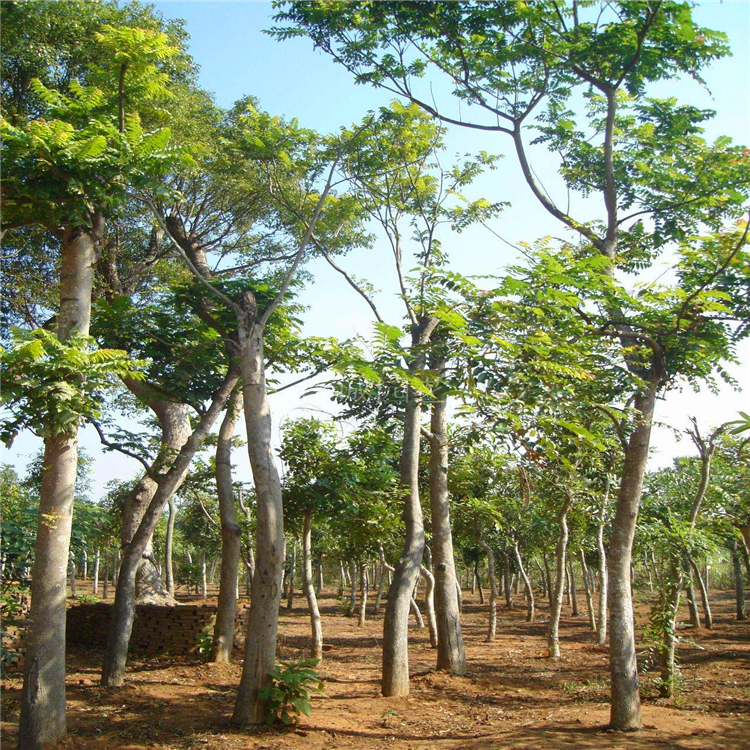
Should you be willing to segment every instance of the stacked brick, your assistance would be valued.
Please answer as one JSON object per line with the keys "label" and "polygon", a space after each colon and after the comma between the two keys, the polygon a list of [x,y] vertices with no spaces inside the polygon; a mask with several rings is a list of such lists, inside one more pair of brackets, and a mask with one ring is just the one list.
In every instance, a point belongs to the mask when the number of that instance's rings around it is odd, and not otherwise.
{"label": "stacked brick", "polygon": [[[178,655],[195,654],[205,633],[212,634],[216,616],[216,605],[179,605],[175,606],[137,605],[130,644],[130,653],[153,655],[161,654]],[[105,648],[106,644],[111,613],[111,604],[100,602],[92,604],[77,604],[67,609],[67,643],[71,645],[82,645],[94,648]],[[235,648],[239,648],[244,640],[250,607],[238,604],[235,619]],[[14,632],[14,650],[23,653],[23,638]]]}

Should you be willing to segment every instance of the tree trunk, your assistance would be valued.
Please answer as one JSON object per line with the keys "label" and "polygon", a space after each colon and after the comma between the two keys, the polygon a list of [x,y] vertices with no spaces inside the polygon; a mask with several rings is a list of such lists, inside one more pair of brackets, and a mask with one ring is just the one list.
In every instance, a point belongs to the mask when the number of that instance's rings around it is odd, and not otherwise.
{"label": "tree trunk", "polygon": [[316,595],[320,596],[324,585],[323,574],[323,561],[321,557],[317,564],[316,577]]}
{"label": "tree trunk", "polygon": [[123,686],[128,647],[135,613],[136,577],[141,566],[144,552],[153,536],[153,532],[170,497],[177,491],[184,480],[194,455],[202,446],[216,419],[226,403],[239,377],[234,370],[229,370],[222,384],[215,394],[211,404],[167,471],[158,476],[157,488],[129,544],[125,547],[121,563],[108,634],[108,639],[101,684],[111,687]]}
{"label": "tree trunk", "polygon": [[[340,576],[339,580],[338,597],[343,598],[346,583],[346,579],[343,561],[339,559],[339,570]],[[383,577],[385,574],[385,570],[381,569],[380,585],[379,586],[375,609],[378,610],[379,605],[382,593],[382,585]]]}
{"label": "tree trunk", "polygon": [[554,587],[552,582],[551,573],[547,556],[544,554],[543,559],[547,582],[547,596],[550,609],[552,608],[552,604],[553,598]]}
{"label": "tree trunk", "polygon": [[533,622],[535,614],[535,605],[533,587],[524,567],[517,542],[515,542],[514,547],[515,560],[518,567],[519,575],[523,582],[527,603],[527,613],[526,622]]}
{"label": "tree trunk", "polygon": [[504,566],[503,573],[503,583],[505,596],[506,608],[510,610],[513,606],[511,577],[510,566],[510,556],[508,551],[506,548],[503,553]]}
{"label": "tree trunk", "polygon": [[676,633],[682,583],[682,570],[678,563],[673,559],[670,569],[662,582],[662,603],[664,623],[661,649],[661,680],[659,688],[661,697],[670,698],[674,696],[677,669],[675,655],[677,638]]}
{"label": "tree trunk", "polygon": [[604,517],[609,494],[609,480],[607,480],[607,486],[599,524],[597,530],[598,574],[599,585],[598,604],[597,644],[602,647],[606,645],[607,639],[607,601],[608,603],[607,590],[608,580],[606,550],[604,544]]}
{"label": "tree trunk", "polygon": [[611,707],[610,726],[614,729],[624,731],[641,729],[642,725],[637,663],[635,646],[634,617],[630,580],[630,568],[633,542],[649,448],[657,384],[653,381],[646,384],[645,391],[637,394],[634,403],[636,415],[634,427],[627,444],[610,543],[608,567],[608,595],[610,634]]}
{"label": "tree trunk", "polygon": [[360,584],[361,594],[359,610],[358,626],[363,627],[366,620],[366,611],[369,585],[366,561],[360,564]]}
{"label": "tree trunk", "polygon": [[696,599],[694,586],[692,578],[692,572],[689,567],[689,564],[685,563],[683,570],[683,574],[685,578],[685,586],[686,598],[689,610],[690,622],[693,628],[700,628],[700,618]]}
{"label": "tree trunk", "polygon": [[234,640],[236,605],[241,541],[241,529],[237,521],[232,474],[232,441],[237,420],[242,410],[242,391],[236,388],[229,400],[225,417],[219,431],[215,459],[215,472],[220,514],[222,540],[220,580],[211,659],[213,662],[230,663]]}
{"label": "tree trunk", "polygon": [[556,549],[556,577],[548,629],[548,641],[549,657],[556,659],[560,657],[559,636],[559,626],[566,575],[566,552],[568,537],[567,515],[572,504],[572,497],[568,495],[558,514],[558,539]]}
{"label": "tree trunk", "polygon": [[[409,695],[408,636],[408,619],[412,595],[419,574],[425,539],[422,512],[419,496],[419,460],[420,444],[421,396],[409,386],[407,390],[406,408],[400,470],[400,480],[404,490],[405,547],[391,585],[385,611],[383,635],[382,692],[385,697]],[[418,332],[414,332],[414,344],[423,344],[428,342]],[[411,369],[421,370],[422,366],[417,362]]]}
{"label": "tree trunk", "polygon": [[575,571],[573,561],[571,560],[568,566],[572,608],[572,616],[579,616],[578,602],[577,597]]}
{"label": "tree trunk", "polygon": [[713,622],[708,595],[708,592],[706,584],[695,561],[691,558],[689,558],[689,563],[698,582],[703,612],[704,626],[707,629],[712,629]]}
{"label": "tree trunk", "polygon": [[485,599],[480,576],[478,566],[479,564],[477,560],[474,565],[474,579],[479,595],[480,604],[482,605],[485,603]]}
{"label": "tree trunk", "polygon": [[174,530],[176,515],[176,504],[173,496],[169,498],[168,504],[169,512],[165,544],[165,560],[166,582],[166,587],[168,595],[174,598],[175,592],[175,587],[173,563],[173,552]]}
{"label": "tree trunk", "polygon": [[350,563],[350,573],[349,577],[350,589],[350,598],[348,608],[346,614],[347,617],[353,617],[356,607],[357,598],[356,585],[356,561],[352,560]]}
{"label": "tree trunk", "polygon": [[311,648],[310,657],[316,659],[322,659],[323,655],[322,647],[323,643],[321,620],[317,599],[313,583],[313,577],[311,547],[312,510],[308,509],[304,518],[302,541],[303,561],[303,585],[310,615],[311,629]]}
{"label": "tree trunk", "polygon": [[547,585],[545,573],[544,569],[538,559],[534,557],[534,562],[539,570],[540,574],[540,597],[545,598],[547,594]]}
{"label": "tree trunk", "polygon": [[109,553],[105,552],[104,559],[104,568],[103,587],[102,596],[104,600],[108,600],[109,572]]}
{"label": "tree trunk", "polygon": [[434,577],[427,567],[423,565],[420,570],[421,574],[425,578],[426,586],[425,599],[431,647],[438,648],[438,637],[434,597],[435,581]]}
{"label": "tree trunk", "polygon": [[203,599],[207,599],[207,576],[206,559],[206,555],[205,551],[201,551],[201,594]]}
{"label": "tree trunk", "polygon": [[[69,553],[78,454],[77,423],[67,434],[54,434],[44,438],[44,453],[34,561],[31,578],[31,601],[27,631],[18,744],[25,750],[35,750],[61,741],[66,735],[65,651],[66,633],[66,569]],[[68,341],[75,332],[88,336],[90,326],[92,289],[96,259],[96,245],[104,230],[104,219],[98,212],[94,217],[93,228],[68,227],[63,232],[60,286],[60,305],[57,317],[57,335],[60,341]]]}
{"label": "tree trunk", "polygon": [[76,569],[75,560],[73,554],[69,558],[69,574],[71,593],[71,597],[75,598],[77,596],[76,581]]}
{"label": "tree trunk", "polygon": [[[265,719],[265,704],[259,697],[260,688],[270,685],[269,671],[275,666],[279,610],[284,559],[284,531],[282,494],[275,453],[272,447],[272,426],[270,409],[267,397],[262,332],[253,315],[251,321],[240,316],[239,324],[244,403],[248,450],[257,496],[257,544],[256,569],[253,581],[251,604],[248,620],[243,671],[232,719],[233,724],[263,723]],[[251,309],[255,300],[250,300]]]}
{"label": "tree trunk", "polygon": [[291,545],[289,569],[288,588],[288,594],[286,606],[287,611],[291,611],[293,607],[294,590],[294,586],[296,571],[296,554],[297,542],[294,538]]}
{"label": "tree trunk", "polygon": [[597,631],[597,626],[596,617],[593,599],[593,594],[589,577],[589,573],[585,558],[585,553],[582,549],[580,553],[582,574],[587,605],[588,618],[591,629],[595,632]]}
{"label": "tree trunk", "polygon": [[238,500],[241,509],[246,518],[247,526],[247,555],[245,559],[246,575],[246,595],[250,597],[252,588],[252,582],[255,570],[255,560],[253,538],[251,524],[252,516],[250,508],[244,502],[242,489],[240,488],[238,495]]}
{"label": "tree trunk", "polygon": [[739,544],[736,539],[732,541],[731,552],[733,567],[735,592],[736,612],[736,620],[741,621],[747,619],[746,607],[743,576],[739,552]]}
{"label": "tree trunk", "polygon": [[410,599],[410,610],[413,614],[419,629],[424,629],[425,625],[423,617],[418,605],[416,601],[413,596]]}
{"label": "tree trunk", "polygon": [[96,596],[99,592],[100,563],[100,551],[98,547],[95,551],[92,580],[93,578],[92,590],[92,594]]}
{"label": "tree trunk", "polygon": [[82,580],[85,581],[88,579],[88,555],[85,549],[82,552]]}
{"label": "tree trunk", "polygon": [[490,545],[480,536],[479,542],[480,546],[485,550],[487,557],[488,578],[490,590],[489,601],[488,629],[486,642],[493,642],[496,634],[497,610],[497,586],[495,574],[494,555]]}

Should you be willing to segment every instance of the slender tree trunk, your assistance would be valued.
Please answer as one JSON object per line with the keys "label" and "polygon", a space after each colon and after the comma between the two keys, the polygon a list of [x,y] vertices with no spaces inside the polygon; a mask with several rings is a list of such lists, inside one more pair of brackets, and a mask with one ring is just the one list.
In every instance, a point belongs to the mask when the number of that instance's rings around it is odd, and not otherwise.
{"label": "slender tree trunk", "polygon": [[85,549],[82,552],[82,578],[85,582],[88,578],[88,555]]}
{"label": "slender tree trunk", "polygon": [[739,552],[739,544],[736,539],[732,541],[731,552],[733,568],[735,592],[736,612],[736,620],[741,621],[747,619],[746,605],[744,589],[744,584],[741,564]]}
{"label": "slender tree trunk", "polygon": [[486,642],[493,642],[496,634],[497,612],[497,586],[495,574],[494,555],[490,545],[480,536],[479,542],[480,546],[485,550],[487,557],[488,578],[490,590],[489,601],[488,630]]}
{"label": "slender tree trunk", "polygon": [[[449,453],[447,430],[447,398],[443,397],[433,403],[431,412],[429,470],[428,478],[431,519],[433,567],[435,582],[435,611],[437,630],[437,670],[445,670],[456,675],[464,675],[467,669],[464,643],[460,617],[461,607],[461,590],[456,571],[451,525],[448,487]],[[442,372],[442,362],[433,361],[433,368]]]}
{"label": "slender tree trunk", "polygon": [[662,602],[664,622],[664,629],[661,647],[661,683],[659,687],[661,697],[670,698],[674,696],[677,668],[675,656],[676,646],[676,631],[682,584],[682,570],[675,560],[673,560],[669,571],[662,583]]}
{"label": "slender tree trunk", "polygon": [[516,541],[514,547],[515,560],[518,567],[519,575],[523,582],[527,601],[527,613],[526,622],[533,622],[535,614],[535,603],[533,589],[531,582],[524,567],[520,553],[519,547]]}
{"label": "slender tree trunk", "polygon": [[304,517],[302,537],[303,569],[303,586],[310,614],[311,632],[311,646],[310,657],[316,659],[323,659],[323,641],[321,619],[313,581],[311,542],[311,535],[313,511],[309,508]]}
{"label": "slender tree trunk", "polygon": [[700,619],[692,577],[692,572],[690,569],[689,564],[685,563],[683,569],[683,575],[685,579],[685,588],[686,598],[689,610],[690,622],[693,628],[700,628]]}
{"label": "slender tree trunk", "polygon": [[[284,557],[284,534],[282,494],[275,453],[272,447],[272,426],[270,409],[267,397],[263,345],[263,331],[255,321],[254,309],[250,320],[240,317],[239,326],[244,403],[248,450],[257,496],[257,560],[252,590],[242,675],[232,720],[233,724],[262,723],[265,719],[265,705],[259,696],[260,688],[270,685],[269,671],[275,666],[279,610]],[[250,300],[250,307],[254,307],[254,300]]]}
{"label": "slender tree trunk", "polygon": [[168,507],[169,511],[166,536],[165,545],[165,558],[166,586],[167,592],[170,597],[174,598],[175,592],[175,587],[173,561],[174,529],[176,517],[176,504],[173,496],[168,499]]}
{"label": "slender tree trunk", "polygon": [[297,540],[293,538],[291,547],[288,586],[288,596],[286,606],[287,611],[291,611],[293,607],[294,591],[294,586],[296,571],[296,556]]}
{"label": "slender tree trunk", "polygon": [[474,578],[479,595],[480,604],[482,605],[485,603],[485,599],[482,585],[478,567],[479,564],[477,560],[474,565]]}
{"label": "slender tree trunk", "polygon": [[[346,582],[346,578],[343,561],[339,559],[339,571],[340,575],[338,593],[339,598],[343,598]],[[383,576],[385,575],[385,571],[383,568],[381,571],[380,584],[378,592],[378,597],[376,603],[376,612],[378,609],[382,592],[382,586]]]}
{"label": "slender tree trunk", "polygon": [[579,614],[576,585],[575,568],[572,560],[568,563],[572,609],[572,616],[578,616]]}
{"label": "slender tree trunk", "polygon": [[316,576],[316,595],[320,596],[323,589],[324,584],[323,575],[323,561],[322,556],[319,560],[317,565]]}
{"label": "slender tree trunk", "polygon": [[597,632],[597,626],[596,617],[593,599],[593,593],[588,569],[585,558],[585,553],[582,549],[580,553],[582,574],[586,599],[589,624],[591,628],[594,632]]}
{"label": "slender tree trunk", "polygon": [[361,594],[359,610],[358,626],[363,627],[366,620],[366,611],[368,596],[369,584],[366,561],[365,562],[360,563],[360,582]]}
{"label": "slender tree trunk", "polygon": [[76,581],[76,569],[74,557],[71,555],[69,558],[69,576],[71,592],[71,597],[75,598],[77,596]]}
{"label": "slender tree trunk", "polygon": [[109,553],[105,551],[104,558],[104,568],[103,587],[102,596],[104,600],[108,600],[109,572]]}
{"label": "slender tree trunk", "polygon": [[252,516],[250,507],[244,503],[242,488],[238,493],[238,501],[241,509],[246,518],[247,528],[247,555],[245,559],[246,575],[246,595],[250,597],[252,589],[252,582],[255,570],[255,560],[253,538],[252,530],[251,526]]}
{"label": "slender tree trunk", "polygon": [[547,594],[547,584],[546,577],[544,569],[538,559],[534,557],[534,562],[539,570],[540,576],[540,597],[545,598]]}
{"label": "slender tree trunk", "polygon": [[543,557],[544,566],[547,580],[547,593],[548,601],[551,610],[552,606],[554,588],[551,575],[548,558],[545,554]]}
{"label": "slender tree trunk", "polygon": [[[66,569],[69,553],[78,454],[77,423],[67,434],[53,434],[44,439],[43,468],[34,561],[31,578],[31,601],[26,636],[26,645],[19,731],[19,746],[27,750],[35,750],[61,741],[66,735],[65,651],[66,631]],[[91,300],[97,244],[104,230],[104,220],[98,212],[94,217],[93,228],[69,227],[63,231],[60,288],[60,305],[57,317],[57,335],[60,341],[68,341],[75,332],[88,336],[91,316]]]}
{"label": "slender tree trunk", "polygon": [[425,625],[423,617],[418,605],[416,601],[413,596],[410,599],[410,610],[414,616],[416,621],[418,629],[424,629]]}
{"label": "slender tree trunk", "polygon": [[98,547],[95,551],[93,569],[93,573],[92,577],[93,581],[92,588],[92,594],[96,596],[99,592],[100,563],[100,551]]}
{"label": "slender tree trunk", "polygon": [[438,637],[436,617],[434,592],[435,586],[435,581],[434,577],[427,567],[423,565],[420,570],[421,574],[425,580],[426,584],[425,600],[431,647],[436,649],[438,646]]}
{"label": "slender tree trunk", "polygon": [[606,550],[604,544],[604,520],[609,494],[609,479],[607,479],[605,495],[600,516],[600,520],[597,530],[598,574],[599,587],[598,602],[597,644],[602,647],[606,645],[607,639],[607,591],[608,579]]}
{"label": "slender tree trunk", "polygon": [[125,547],[121,563],[108,634],[107,648],[102,676],[102,684],[111,687],[123,686],[128,647],[135,613],[136,579],[143,558],[143,554],[153,535],[154,530],[169,498],[177,491],[184,480],[194,455],[202,446],[216,419],[226,403],[238,379],[235,370],[230,370],[214,396],[211,404],[166,473],[159,475],[157,488],[129,544]]}
{"label": "slender tree trunk", "polygon": [[[422,512],[419,496],[419,464],[421,416],[421,396],[409,386],[407,393],[403,443],[401,457],[400,478],[404,491],[405,548],[395,572],[385,610],[383,636],[382,692],[385,697],[406,696],[409,692],[408,633],[408,619],[412,595],[421,565],[425,539]],[[429,336],[424,336],[424,325],[414,332],[414,345],[423,345],[429,341]],[[424,364],[418,360],[411,367],[415,370],[421,370]]]}
{"label": "slender tree trunk", "polygon": [[503,583],[505,596],[506,608],[510,610],[513,606],[511,577],[510,566],[510,556],[507,547],[503,553],[504,568],[503,571]]}
{"label": "slender tree trunk", "polygon": [[572,504],[572,497],[568,495],[558,514],[558,539],[556,549],[556,577],[548,629],[548,639],[549,657],[556,659],[560,657],[559,636],[559,624],[562,607],[562,602],[566,573],[566,552],[568,537],[567,515]]}
{"label": "slender tree trunk", "polygon": [[356,608],[357,599],[356,574],[356,561],[352,560],[350,563],[350,573],[349,577],[350,581],[350,598],[346,616],[350,617],[353,616]]}
{"label": "slender tree trunk", "polygon": [[609,549],[608,574],[608,603],[609,607],[611,694],[610,726],[614,729],[624,731],[641,729],[642,724],[634,627],[634,614],[630,581],[630,568],[634,535],[648,456],[657,384],[649,381],[643,392],[637,394],[634,403],[636,418],[625,452],[625,457]]}
{"label": "slender tree trunk", "polygon": [[704,628],[711,630],[713,625],[713,620],[708,596],[708,592],[706,584],[695,561],[691,558],[689,558],[689,562],[698,583],[700,593],[703,612]]}
{"label": "slender tree trunk", "polygon": [[[227,663],[231,662],[234,639],[236,606],[241,540],[241,529],[237,521],[232,474],[232,441],[237,420],[242,410],[242,393],[240,389],[235,389],[228,402],[226,414],[219,431],[215,459],[215,473],[220,512],[222,543],[220,581],[211,659],[214,662]],[[170,508],[170,515],[173,523],[173,516]]]}

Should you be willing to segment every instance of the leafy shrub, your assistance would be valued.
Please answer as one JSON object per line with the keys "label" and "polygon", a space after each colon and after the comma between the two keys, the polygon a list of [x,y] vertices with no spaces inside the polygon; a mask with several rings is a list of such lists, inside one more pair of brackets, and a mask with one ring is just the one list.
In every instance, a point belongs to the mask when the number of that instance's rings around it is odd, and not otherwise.
{"label": "leafy shrub", "polygon": [[309,716],[311,712],[311,694],[329,697],[323,690],[323,683],[318,674],[313,668],[319,663],[320,659],[303,659],[295,663],[281,662],[269,672],[273,682],[270,686],[261,688],[259,697],[266,704],[266,723],[271,724],[281,722],[286,725],[297,725],[302,714]]}
{"label": "leafy shrub", "polygon": [[198,636],[197,651],[202,657],[207,658],[211,653],[213,646],[213,636],[211,630],[203,630]]}
{"label": "leafy shrub", "polygon": [[101,600],[97,596],[89,594],[82,594],[84,595],[79,595],[75,597],[77,601],[83,604],[92,604],[97,603]]}

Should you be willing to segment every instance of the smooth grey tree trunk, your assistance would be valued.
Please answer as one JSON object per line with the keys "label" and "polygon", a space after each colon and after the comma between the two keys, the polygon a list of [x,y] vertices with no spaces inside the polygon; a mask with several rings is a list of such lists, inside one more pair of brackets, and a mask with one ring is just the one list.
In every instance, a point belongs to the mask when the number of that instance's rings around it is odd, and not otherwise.
{"label": "smooth grey tree trunk", "polygon": [[215,458],[215,472],[220,515],[222,542],[220,580],[211,659],[213,662],[230,663],[234,641],[236,605],[241,543],[241,529],[237,521],[232,474],[232,444],[237,420],[242,410],[242,389],[236,388],[229,400],[225,417],[219,430]]}
{"label": "smooth grey tree trunk", "polygon": [[88,555],[85,549],[82,552],[82,580],[85,581],[88,579]]}
{"label": "smooth grey tree trunk", "polygon": [[350,563],[349,582],[350,588],[350,596],[348,608],[346,614],[347,618],[353,616],[356,608],[357,599],[356,574],[356,561],[352,560]]}
{"label": "smooth grey tree trunk", "polygon": [[[456,570],[451,525],[448,487],[449,451],[447,428],[447,398],[443,396],[434,401],[431,409],[429,470],[428,479],[432,535],[432,570],[435,580],[435,612],[437,631],[437,669],[444,670],[456,675],[464,675],[467,669],[464,643],[460,617],[461,607],[461,592]],[[432,363],[433,368],[441,374],[444,367],[442,360],[435,359]]]}
{"label": "smooth grey tree trunk", "polygon": [[[425,538],[422,512],[419,496],[419,471],[421,396],[409,386],[407,393],[400,472],[400,480],[405,493],[403,498],[405,530],[406,534],[404,551],[394,574],[385,609],[383,632],[382,692],[385,697],[407,696],[409,692],[408,631],[408,619],[412,596],[422,560]],[[415,345],[421,339],[415,331]]]}
{"label": "smooth grey tree trunk", "polygon": [[360,565],[360,569],[359,573],[360,577],[360,585],[361,595],[359,609],[358,626],[363,627],[366,620],[366,612],[369,587],[368,575],[366,562],[362,562]]}
{"label": "smooth grey tree trunk", "polygon": [[735,594],[736,613],[735,620],[742,621],[747,619],[746,604],[742,569],[739,552],[739,544],[736,539],[732,541],[731,552],[733,567]]}
{"label": "smooth grey tree trunk", "polygon": [[596,614],[593,599],[593,593],[589,576],[589,573],[585,557],[585,553],[582,549],[580,553],[582,575],[587,605],[588,618],[591,629],[595,632],[597,631]]}
{"label": "smooth grey tree trunk", "polygon": [[551,608],[550,618],[548,626],[548,657],[555,659],[560,658],[559,635],[559,625],[562,608],[562,602],[565,584],[566,572],[566,553],[568,538],[567,516],[572,504],[572,497],[568,496],[558,512],[558,539],[556,549],[556,576]]}
{"label": "smooth grey tree trunk", "polygon": [[525,569],[519,549],[518,542],[514,542],[514,554],[520,577],[523,582],[527,603],[527,611],[526,622],[533,622],[535,614],[535,602],[532,584]]}
{"label": "smooth grey tree trunk", "polygon": [[503,582],[506,606],[509,609],[513,608],[512,589],[510,566],[510,556],[508,551],[506,548],[503,552],[503,560],[504,564],[503,571]]}
{"label": "smooth grey tree trunk", "polygon": [[[66,571],[69,552],[78,455],[77,424],[66,434],[51,435],[44,439],[43,469],[34,560],[31,578],[31,601],[26,636],[26,646],[19,729],[19,746],[26,750],[36,750],[63,740],[66,734],[65,650],[66,634]],[[104,230],[104,218],[97,212],[93,218],[92,227],[68,227],[63,231],[60,288],[60,304],[57,317],[57,335],[60,341],[68,341],[75,332],[89,334],[94,267],[97,259],[96,245]]]}
{"label": "smooth grey tree trunk", "polygon": [[254,299],[246,295],[247,317],[239,317],[240,358],[242,373],[245,417],[248,451],[257,495],[257,530],[256,563],[248,621],[243,670],[232,720],[235,725],[263,723],[265,719],[265,705],[259,695],[260,688],[270,685],[270,671],[275,664],[281,585],[284,563],[284,532],[282,490],[272,443],[272,420],[267,396],[263,342],[263,330],[258,321]]}
{"label": "smooth grey tree trunk", "polygon": [[157,488],[130,542],[124,549],[108,634],[107,648],[102,676],[102,684],[111,687],[123,686],[128,648],[135,613],[136,579],[146,549],[152,538],[155,527],[170,497],[177,491],[184,480],[193,457],[202,446],[213,425],[226,403],[239,378],[235,370],[230,369],[214,396],[211,404],[201,418],[197,426],[181,449],[166,473],[158,475]]}
{"label": "smooth grey tree trunk", "polygon": [[606,489],[598,526],[597,531],[598,575],[599,586],[598,601],[597,644],[602,647],[606,645],[607,639],[607,610],[608,602],[607,589],[608,581],[606,549],[604,543],[604,522],[609,493],[609,478],[606,484]]}
{"label": "smooth grey tree trunk", "polygon": [[480,536],[479,541],[480,546],[485,550],[487,557],[488,579],[490,591],[489,598],[488,627],[486,642],[493,642],[496,635],[497,611],[497,597],[498,593],[495,573],[494,554],[490,545]]}
{"label": "smooth grey tree trunk", "polygon": [[694,559],[689,558],[689,562],[698,583],[699,590],[701,597],[701,601],[703,612],[703,624],[706,629],[712,629],[713,621],[708,594],[708,590],[703,577],[702,577],[698,566]]}
{"label": "smooth grey tree trunk", "polygon": [[572,616],[578,616],[579,614],[577,594],[575,570],[573,561],[571,560],[568,565],[572,610]]}
{"label": "smooth grey tree trunk", "polygon": [[438,638],[436,618],[434,594],[435,582],[433,574],[423,565],[420,570],[422,577],[424,577],[426,583],[425,600],[431,647],[438,648]]}
{"label": "smooth grey tree trunk", "polygon": [[176,504],[173,496],[169,498],[168,505],[169,512],[165,544],[165,581],[167,592],[171,597],[175,597],[175,586],[173,560],[174,530],[176,515]]}
{"label": "smooth grey tree trunk", "polygon": [[323,640],[321,620],[317,599],[313,582],[311,535],[313,511],[309,508],[304,518],[302,537],[303,567],[303,586],[310,614],[311,634],[311,644],[310,657],[316,659],[323,659]]}
{"label": "smooth grey tree trunk", "polygon": [[207,599],[207,580],[206,555],[205,551],[202,551],[200,556],[201,564],[201,595],[203,599]]}
{"label": "smooth grey tree trunk", "polygon": [[630,574],[633,542],[648,456],[657,386],[657,382],[647,382],[644,391],[637,394],[634,401],[635,423],[627,444],[609,548],[608,573],[608,589],[611,690],[610,727],[622,731],[638,730],[642,727],[641,708],[635,643],[634,618]]}
{"label": "smooth grey tree trunk", "polygon": [[100,551],[98,547],[95,552],[94,562],[93,569],[93,580],[92,591],[93,595],[98,595],[99,591],[100,565]]}
{"label": "smooth grey tree trunk", "polygon": [[297,540],[293,539],[291,544],[289,568],[289,575],[287,585],[287,597],[286,610],[291,611],[293,607],[294,591],[294,587],[296,572],[296,560]]}

